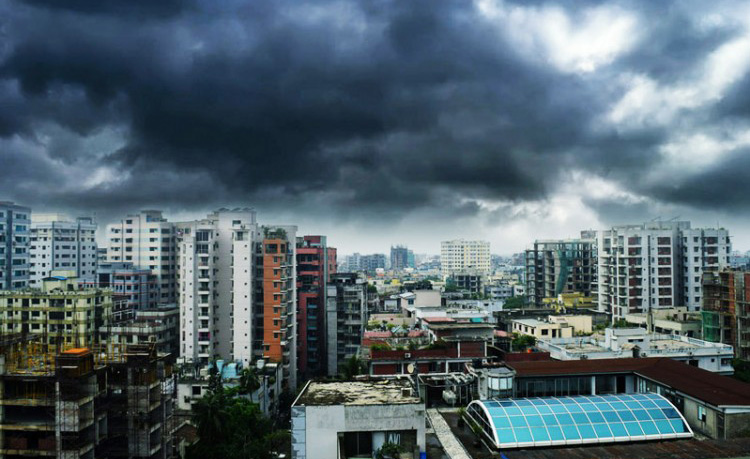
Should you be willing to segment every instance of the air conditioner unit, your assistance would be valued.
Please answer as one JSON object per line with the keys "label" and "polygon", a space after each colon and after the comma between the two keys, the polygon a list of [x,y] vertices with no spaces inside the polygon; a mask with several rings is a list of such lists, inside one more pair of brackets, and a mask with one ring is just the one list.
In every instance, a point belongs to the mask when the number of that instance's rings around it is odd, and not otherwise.
{"label": "air conditioner unit", "polygon": [[646,357],[649,356],[645,353],[641,352],[640,355],[642,357]]}
{"label": "air conditioner unit", "polygon": [[407,359],[411,358],[411,353],[408,353],[408,352],[404,354],[404,357]]}
{"label": "air conditioner unit", "polygon": [[588,359],[588,355],[584,354],[580,356],[581,361],[582,360],[584,360]]}

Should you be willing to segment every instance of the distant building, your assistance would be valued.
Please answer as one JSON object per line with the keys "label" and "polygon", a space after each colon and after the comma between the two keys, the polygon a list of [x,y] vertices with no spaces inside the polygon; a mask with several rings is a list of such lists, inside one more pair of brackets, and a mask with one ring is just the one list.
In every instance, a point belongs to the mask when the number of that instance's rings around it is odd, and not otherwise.
{"label": "distant building", "polygon": [[526,292],[529,304],[536,307],[541,307],[545,298],[556,297],[560,294],[577,292],[589,297],[595,289],[596,281],[596,241],[594,236],[591,232],[583,231],[581,239],[535,241],[533,249],[526,250]]}
{"label": "distant building", "polygon": [[415,268],[414,257],[414,253],[405,246],[397,245],[399,246],[392,246],[390,254],[390,268],[393,270],[402,270],[406,268]]}
{"label": "distant building", "polygon": [[625,315],[624,320],[630,324],[636,325],[647,330],[652,333],[681,335],[682,336],[701,338],[702,334],[701,325],[701,314],[697,312],[691,312],[685,307],[674,307],[676,308],[656,309],[652,310],[646,313],[633,313]]}
{"label": "distant building", "polygon": [[691,229],[690,221],[667,222],[655,221],[637,225],[618,226],[598,233],[598,301],[600,310],[611,312],[615,318],[622,318],[625,314],[644,312],[651,309],[686,306],[693,311],[701,310],[702,294],[701,278],[704,272],[716,270],[728,266],[731,247],[728,231],[724,229]]}
{"label": "distant building", "polygon": [[58,214],[34,214],[32,217],[30,243],[30,256],[31,260],[30,285],[34,287],[41,287],[42,279],[50,276],[51,271],[61,269],[74,272],[79,282],[94,282],[97,265],[97,250],[96,235],[97,225],[91,217],[79,217],[74,220],[64,215]]}
{"label": "distant building", "polygon": [[136,310],[133,319],[125,321],[100,329],[100,342],[123,346],[134,344],[140,344],[155,345],[158,353],[163,354],[169,354],[172,360],[179,355],[179,308],[175,305],[165,305],[157,308]]}
{"label": "distant building", "polygon": [[30,278],[30,246],[31,208],[17,205],[12,202],[0,201],[0,290],[22,289],[29,286]]}
{"label": "distant building", "polygon": [[107,236],[108,240],[107,257],[107,262],[129,262],[139,269],[149,269],[156,277],[159,290],[159,301],[165,303],[175,303],[177,299],[177,258],[175,236],[175,224],[164,218],[161,211],[155,210],[145,210],[137,214],[129,215],[119,222],[107,226]]}
{"label": "distant building", "polygon": [[73,347],[91,346],[99,343],[98,332],[108,326],[113,305],[112,294],[110,290],[95,288],[80,288],[75,277],[66,277],[64,272],[53,272],[54,276],[43,280],[41,289],[30,289],[0,292],[0,315],[2,319],[2,332],[9,335],[14,333],[35,336],[43,340],[50,350],[61,350]]}
{"label": "distant building", "polygon": [[326,322],[326,349],[327,375],[332,376],[337,375],[340,367],[346,360],[359,353],[368,318],[367,303],[367,282],[356,274],[348,273],[338,273],[331,276],[331,280],[327,285]]}
{"label": "distant building", "polygon": [[[160,301],[158,278],[147,269],[137,269],[131,263],[117,262],[99,264],[95,282],[83,283],[87,286],[111,289],[118,304],[118,308],[128,311],[125,315],[132,317],[135,311],[156,308]],[[114,310],[115,320],[118,321],[122,318],[117,316],[122,313]]]}
{"label": "distant building", "polygon": [[408,379],[388,379],[381,380],[346,382],[308,382],[292,405],[292,459],[319,459],[365,457],[372,457],[386,442],[398,444],[408,457],[416,458],[426,453],[425,429],[425,405],[414,391]]}
{"label": "distant building", "polygon": [[746,361],[750,361],[750,271],[723,270],[718,272],[708,272],[703,275],[703,294],[702,327],[703,339],[710,342],[721,343],[733,346],[735,350],[735,356]]}
{"label": "distant building", "polygon": [[553,359],[566,361],[577,360],[592,360],[618,358],[667,357],[682,361],[703,369],[721,374],[731,375],[734,371],[731,363],[733,356],[732,346],[709,342],[684,336],[649,333],[647,330],[639,328],[606,328],[604,338],[594,336],[566,338],[537,339],[537,345],[540,349],[548,351]]}
{"label": "distant building", "polygon": [[326,374],[326,323],[327,285],[337,268],[337,249],[328,246],[326,236],[305,236],[297,238],[297,277],[298,313],[297,317],[298,325],[298,369],[301,377],[306,379],[310,376],[320,376]]}
{"label": "distant building", "polygon": [[354,253],[354,254],[346,256],[339,272],[348,272],[352,273],[361,272],[365,272],[369,274],[374,274],[379,269],[386,269],[386,254],[380,254],[362,255],[358,253]]}
{"label": "distant building", "polygon": [[592,333],[592,317],[587,315],[580,315],[560,316],[550,315],[546,319],[542,320],[530,318],[526,319],[516,319],[512,321],[512,331],[521,334],[533,336],[538,339],[570,338],[574,336],[578,333]]}
{"label": "distant building", "polygon": [[459,240],[443,241],[441,244],[441,264],[442,276],[447,277],[462,270],[469,269],[475,269],[484,274],[489,274],[491,270],[490,243],[486,241],[467,241],[459,238]]}
{"label": "distant building", "polygon": [[483,288],[482,284],[483,276],[477,269],[465,269],[453,273],[451,277],[457,288],[460,291],[466,292],[473,295],[478,295],[482,293]]}

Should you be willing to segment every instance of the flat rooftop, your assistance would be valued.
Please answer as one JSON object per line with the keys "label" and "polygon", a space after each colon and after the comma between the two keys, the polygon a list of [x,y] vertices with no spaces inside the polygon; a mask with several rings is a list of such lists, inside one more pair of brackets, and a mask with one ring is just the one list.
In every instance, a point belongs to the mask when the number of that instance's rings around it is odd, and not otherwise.
{"label": "flat rooftop", "polygon": [[311,381],[304,389],[294,404],[295,406],[360,405],[416,404],[421,403],[420,398],[413,394],[411,383],[405,379],[386,379],[388,380],[337,382],[321,382]]}

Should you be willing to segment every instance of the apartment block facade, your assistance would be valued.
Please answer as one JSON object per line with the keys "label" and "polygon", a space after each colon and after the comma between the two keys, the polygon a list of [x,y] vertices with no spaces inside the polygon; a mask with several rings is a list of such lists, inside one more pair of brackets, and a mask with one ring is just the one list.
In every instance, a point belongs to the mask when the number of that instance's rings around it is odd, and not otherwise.
{"label": "apartment block facade", "polygon": [[393,270],[402,270],[406,268],[414,268],[415,266],[414,253],[405,246],[397,245],[399,246],[392,246],[390,252],[390,268]]}
{"label": "apartment block facade", "polygon": [[616,319],[628,313],[646,312],[651,308],[666,308],[676,306],[687,306],[689,310],[699,310],[702,303],[701,277],[705,271],[717,270],[727,265],[732,248],[728,233],[725,229],[692,229],[688,221],[667,222],[656,221],[637,225],[618,226],[598,233],[597,239],[598,251],[598,298],[599,310],[611,312]]}
{"label": "apartment block facade", "polygon": [[132,263],[126,262],[114,262],[110,263],[100,263],[97,269],[97,274],[94,282],[89,285],[92,287],[107,288],[112,290],[117,303],[113,312],[113,321],[117,322],[134,317],[137,311],[156,308],[160,302],[160,298],[157,277],[148,269],[139,269],[134,267]]}
{"label": "apartment block facade", "polygon": [[30,274],[30,255],[29,248],[30,244],[31,208],[17,205],[12,202],[0,201],[0,290],[22,289],[29,286]]}
{"label": "apartment block facade", "polygon": [[108,239],[107,262],[129,262],[139,269],[149,269],[157,277],[159,292],[159,301],[165,303],[175,303],[177,297],[176,284],[177,262],[175,232],[175,224],[164,218],[161,211],[155,210],[145,210],[137,214],[126,216],[120,223],[107,225],[107,235]]}
{"label": "apartment block facade", "polygon": [[726,270],[707,272],[703,274],[703,292],[702,327],[703,339],[707,341],[721,343],[733,346],[735,351],[735,356],[750,362],[750,272],[743,270]]}
{"label": "apartment block facade", "polygon": [[4,334],[18,334],[39,337],[50,350],[60,350],[73,347],[89,346],[99,343],[98,331],[108,326],[112,308],[112,291],[96,288],[90,289],[80,288],[75,277],[67,278],[63,275],[44,280],[41,289],[35,291],[30,289],[0,292],[0,325]]}
{"label": "apartment block facade", "polygon": [[80,217],[73,219],[61,214],[32,214],[30,240],[30,287],[41,287],[43,279],[50,276],[51,270],[61,270],[74,271],[79,282],[94,283],[97,266],[97,250],[96,235],[97,225],[93,219],[88,217]]}
{"label": "apartment block facade", "polygon": [[491,269],[490,243],[487,241],[470,241],[459,239],[458,240],[444,241],[441,244],[441,265],[442,275],[446,277],[450,276],[454,273],[468,269],[475,269],[483,274],[489,274]]}
{"label": "apartment block facade", "polygon": [[313,376],[323,376],[326,371],[326,354],[325,350],[326,340],[326,319],[325,309],[327,301],[327,286],[331,275],[336,273],[337,248],[329,247],[326,236],[316,236],[297,237],[297,284],[298,306],[297,328],[298,370],[301,378],[307,379]]}
{"label": "apartment block facade", "polygon": [[214,359],[239,360],[248,366],[254,359],[262,358],[283,364],[285,379],[291,387],[296,387],[296,261],[295,256],[296,226],[262,227],[257,224],[254,210],[244,209],[221,209],[198,221],[177,224],[178,286],[181,328],[180,353],[185,360],[203,366]]}
{"label": "apartment block facade", "polygon": [[583,231],[581,239],[535,241],[533,248],[525,251],[526,292],[529,304],[538,307],[542,307],[544,298],[555,298],[562,293],[581,293],[585,296],[590,296],[596,289],[596,270],[597,258],[595,233]]}
{"label": "apartment block facade", "polygon": [[329,376],[334,376],[338,374],[340,365],[353,356],[358,355],[368,320],[367,297],[367,282],[356,274],[348,273],[339,273],[331,276],[331,280],[327,287],[326,320],[326,336],[327,370]]}

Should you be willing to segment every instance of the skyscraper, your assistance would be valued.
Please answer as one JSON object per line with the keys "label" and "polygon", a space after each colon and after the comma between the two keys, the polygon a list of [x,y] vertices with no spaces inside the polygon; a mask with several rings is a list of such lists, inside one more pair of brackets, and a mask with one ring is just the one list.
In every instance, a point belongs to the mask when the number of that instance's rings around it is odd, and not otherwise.
{"label": "skyscraper", "polygon": [[408,248],[404,246],[399,245],[397,246],[392,246],[390,254],[390,268],[394,270],[400,270],[411,267],[412,269],[414,266],[414,258],[413,253]]}
{"label": "skyscraper", "polygon": [[17,205],[12,202],[0,201],[0,289],[5,290],[19,289],[28,287],[30,278],[30,255],[29,251],[30,241],[30,208]]}

